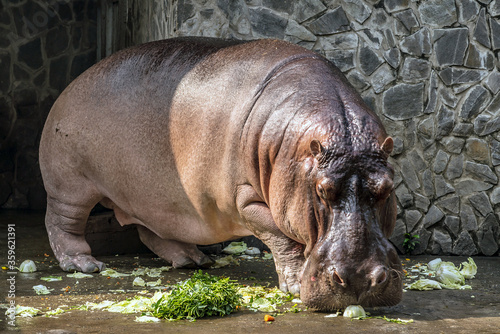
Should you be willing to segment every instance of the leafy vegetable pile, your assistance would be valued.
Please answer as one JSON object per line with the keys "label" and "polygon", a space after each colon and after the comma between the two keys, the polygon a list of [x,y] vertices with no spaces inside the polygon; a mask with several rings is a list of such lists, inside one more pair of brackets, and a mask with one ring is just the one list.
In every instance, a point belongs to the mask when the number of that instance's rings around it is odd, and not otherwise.
{"label": "leafy vegetable pile", "polygon": [[170,294],[164,295],[156,302],[152,306],[152,315],[159,318],[172,319],[194,319],[209,316],[221,316],[229,314],[236,310],[241,304],[241,300],[242,296],[238,293],[238,286],[228,278],[223,278],[210,275],[199,271],[194,274],[191,278],[174,287]]}

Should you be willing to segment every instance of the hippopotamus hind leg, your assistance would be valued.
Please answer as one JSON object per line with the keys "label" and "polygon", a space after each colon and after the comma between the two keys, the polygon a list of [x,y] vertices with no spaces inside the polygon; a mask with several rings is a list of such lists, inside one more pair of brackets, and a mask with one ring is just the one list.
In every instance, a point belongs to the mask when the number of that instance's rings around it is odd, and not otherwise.
{"label": "hippopotamus hind leg", "polygon": [[171,263],[174,268],[195,268],[197,267],[208,268],[215,262],[200,251],[196,245],[173,240],[169,240],[163,239],[144,226],[138,225],[137,227],[141,241],[153,252],[168,262]]}
{"label": "hippopotamus hind leg", "polygon": [[64,203],[53,197],[48,196],[47,205],[46,218],[45,222],[49,237],[50,244],[58,261],[61,268],[65,271],[97,272],[105,269],[105,264],[97,260],[91,256],[91,249],[85,239],[85,228],[88,216],[93,206],[72,204]]}

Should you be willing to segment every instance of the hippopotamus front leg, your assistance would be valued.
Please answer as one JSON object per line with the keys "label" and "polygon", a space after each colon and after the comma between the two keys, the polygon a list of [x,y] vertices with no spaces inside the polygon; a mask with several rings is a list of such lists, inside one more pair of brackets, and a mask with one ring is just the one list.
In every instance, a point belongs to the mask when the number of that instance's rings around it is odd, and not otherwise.
{"label": "hippopotamus front leg", "polygon": [[240,213],[246,221],[248,229],[271,249],[279,279],[280,289],[285,292],[289,292],[296,295],[300,294],[300,278],[303,265],[305,260],[304,255],[304,246],[288,237],[276,226],[269,208],[260,198],[251,185],[243,185],[238,188],[237,197],[237,205]]}

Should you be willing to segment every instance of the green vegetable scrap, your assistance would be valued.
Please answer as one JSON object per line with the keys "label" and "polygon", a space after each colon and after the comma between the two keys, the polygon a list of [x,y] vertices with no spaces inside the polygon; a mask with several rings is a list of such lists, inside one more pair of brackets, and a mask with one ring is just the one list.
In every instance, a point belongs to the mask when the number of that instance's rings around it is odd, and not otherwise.
{"label": "green vegetable scrap", "polygon": [[72,274],[67,274],[66,276],[71,278],[75,278],[79,279],[84,278],[91,278],[94,276],[90,274],[87,274],[79,272],[76,272]]}
{"label": "green vegetable scrap", "polygon": [[62,281],[62,277],[60,276],[48,276],[46,277],[41,277],[40,279],[44,281],[50,282],[57,281]]}
{"label": "green vegetable scrap", "polygon": [[154,317],[174,320],[187,319],[195,320],[193,319],[209,316],[221,316],[229,314],[235,311],[241,304],[241,296],[238,292],[238,288],[236,284],[228,278],[222,278],[210,275],[200,271],[193,274],[191,278],[174,287],[170,294],[163,294],[157,302],[153,303],[151,312]]}
{"label": "green vegetable scrap", "polygon": [[57,308],[57,309],[45,312],[45,315],[46,317],[55,316],[63,313],[66,312],[66,311],[60,308]]}
{"label": "green vegetable scrap", "polygon": [[[15,309],[15,316],[26,317],[32,317],[37,315],[42,312],[40,310],[33,307],[29,307],[17,305]],[[8,310],[6,313],[7,314]]]}
{"label": "green vegetable scrap", "polygon": [[35,263],[31,260],[24,260],[19,267],[19,271],[23,273],[31,273],[36,271],[37,269]]}
{"label": "green vegetable scrap", "polygon": [[366,313],[362,306],[358,305],[351,305],[345,308],[343,315],[345,317],[354,318],[358,319],[362,318],[366,318]]}
{"label": "green vegetable scrap", "polygon": [[277,288],[270,289],[266,289],[261,286],[255,286],[253,287],[243,287],[239,288],[239,293],[242,295],[243,305],[247,308],[254,311],[267,312],[273,312],[277,310],[277,307],[282,305],[286,302],[294,298],[291,294],[287,294],[283,292]]}
{"label": "green vegetable scrap", "polygon": [[33,288],[38,295],[41,295],[50,294],[50,291],[52,291],[55,289],[48,289],[46,286],[42,285],[36,285],[38,286],[33,286]]}
{"label": "green vegetable scrap", "polygon": [[99,273],[103,276],[114,277],[112,278],[123,277],[130,276],[130,274],[128,274],[120,273],[112,269],[107,269]]}
{"label": "green vegetable scrap", "polygon": [[243,242],[232,242],[226,247],[221,251],[227,254],[232,254],[232,255],[236,254],[240,254],[244,253],[247,249],[247,245],[246,243],[242,241]]}

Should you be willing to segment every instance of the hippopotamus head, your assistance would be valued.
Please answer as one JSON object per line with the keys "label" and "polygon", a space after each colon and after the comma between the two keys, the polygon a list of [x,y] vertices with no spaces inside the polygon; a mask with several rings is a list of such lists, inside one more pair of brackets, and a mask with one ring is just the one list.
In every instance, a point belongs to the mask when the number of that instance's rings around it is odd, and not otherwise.
{"label": "hippopotamus head", "polygon": [[[393,181],[394,171],[387,159],[393,148],[393,141],[386,133],[380,120],[338,72],[329,76],[328,71],[336,71],[333,67],[322,71],[314,82],[320,84],[305,88],[301,104],[302,108],[288,123],[281,150],[276,156],[274,169],[270,184],[270,207],[281,231],[303,246],[304,261],[300,275],[300,295],[303,302],[311,308],[325,311],[342,308],[352,304],[367,306],[388,306],[398,304],[402,297],[402,267],[395,248],[387,239],[393,231],[396,218],[396,204]],[[314,72],[309,69],[309,76]]]}

